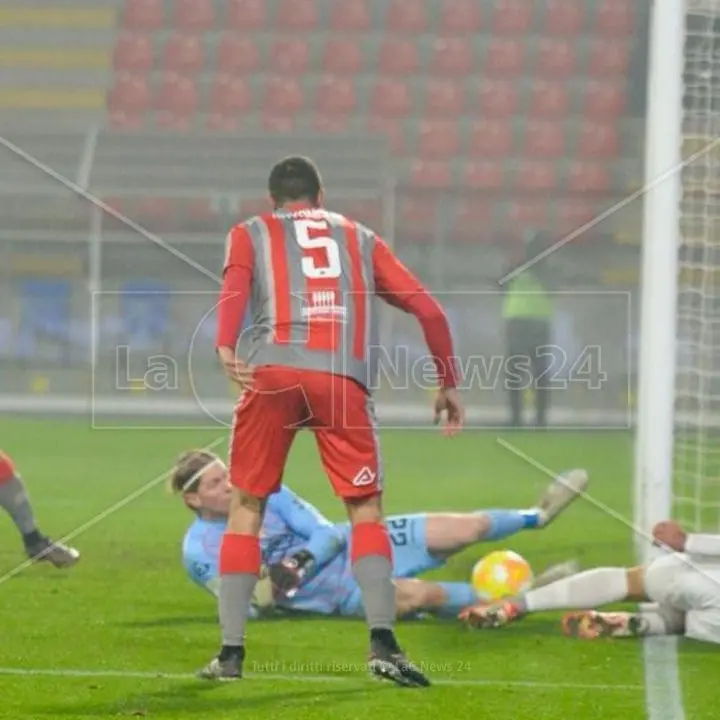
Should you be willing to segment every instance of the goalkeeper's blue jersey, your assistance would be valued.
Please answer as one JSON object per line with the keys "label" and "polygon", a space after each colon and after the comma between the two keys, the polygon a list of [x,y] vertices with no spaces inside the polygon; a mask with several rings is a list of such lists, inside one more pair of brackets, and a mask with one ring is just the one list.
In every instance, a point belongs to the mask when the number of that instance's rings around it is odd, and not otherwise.
{"label": "goalkeeper's blue jersey", "polygon": [[[272,565],[300,550],[308,550],[316,560],[314,573],[291,599],[283,599],[277,606],[290,610],[329,614],[337,613],[356,588],[352,575],[349,551],[350,528],[348,524],[332,524],[313,507],[287,488],[269,498],[260,537],[263,565]],[[184,565],[192,580],[202,587],[216,595],[219,572],[218,564],[221,540],[225,530],[226,520],[205,520],[197,518],[185,535],[183,546]]]}

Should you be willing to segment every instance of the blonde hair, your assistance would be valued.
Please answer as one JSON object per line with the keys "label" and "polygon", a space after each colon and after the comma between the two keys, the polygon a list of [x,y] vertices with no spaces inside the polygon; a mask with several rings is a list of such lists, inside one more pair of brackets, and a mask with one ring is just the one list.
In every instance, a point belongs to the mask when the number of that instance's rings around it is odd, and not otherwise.
{"label": "blonde hair", "polygon": [[206,450],[194,449],[183,452],[179,457],[176,462],[168,482],[168,490],[175,494],[197,491],[203,471],[212,464],[220,461],[218,456]]}

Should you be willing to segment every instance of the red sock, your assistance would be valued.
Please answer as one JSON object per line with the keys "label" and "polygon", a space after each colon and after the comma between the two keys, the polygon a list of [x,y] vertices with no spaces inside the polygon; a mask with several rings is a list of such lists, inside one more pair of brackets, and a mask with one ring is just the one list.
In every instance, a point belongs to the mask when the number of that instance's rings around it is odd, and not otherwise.
{"label": "red sock", "polygon": [[221,544],[219,560],[219,568],[220,574],[248,574],[259,575],[261,567],[261,550],[258,536],[242,534],[225,533]]}
{"label": "red sock", "polygon": [[1,451],[0,452],[0,484],[8,482],[16,476],[16,472],[12,461],[8,455]]}
{"label": "red sock", "polygon": [[354,525],[352,529],[351,540],[351,561],[353,564],[363,557],[370,556],[379,556],[387,558],[392,563],[392,550],[388,532],[385,523],[367,522]]}

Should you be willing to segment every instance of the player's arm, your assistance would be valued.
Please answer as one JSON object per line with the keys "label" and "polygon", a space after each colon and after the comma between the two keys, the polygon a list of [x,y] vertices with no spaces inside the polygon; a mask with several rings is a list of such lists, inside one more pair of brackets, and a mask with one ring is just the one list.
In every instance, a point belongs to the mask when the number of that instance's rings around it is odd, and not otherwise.
{"label": "player's arm", "polygon": [[435,366],[440,393],[436,405],[436,424],[439,420],[441,412],[447,411],[450,428],[460,428],[464,419],[464,411],[460,399],[455,390],[459,376],[449,322],[442,307],[410,270],[403,265],[384,241],[376,236],[373,254],[373,265],[376,294],[387,303],[416,317],[422,328],[426,342]]}
{"label": "player's arm", "polygon": [[252,287],[254,251],[249,233],[244,225],[238,225],[231,229],[226,240],[226,255],[223,270],[223,280],[217,307],[217,324],[216,347],[220,361],[228,377],[243,388],[248,387],[251,377],[251,369],[237,359],[236,348]]}
{"label": "player's arm", "polygon": [[294,534],[307,540],[305,547],[294,555],[269,568],[269,574],[276,588],[285,595],[291,594],[312,574],[316,573],[346,548],[346,539],[343,533],[320,513],[315,507],[298,496],[288,488],[283,488],[279,493],[271,497],[273,509]]}
{"label": "player's arm", "polygon": [[714,534],[688,533],[675,521],[664,521],[657,524],[653,529],[653,538],[655,542],[678,552],[685,552],[690,555],[697,556],[720,558],[720,535]]}

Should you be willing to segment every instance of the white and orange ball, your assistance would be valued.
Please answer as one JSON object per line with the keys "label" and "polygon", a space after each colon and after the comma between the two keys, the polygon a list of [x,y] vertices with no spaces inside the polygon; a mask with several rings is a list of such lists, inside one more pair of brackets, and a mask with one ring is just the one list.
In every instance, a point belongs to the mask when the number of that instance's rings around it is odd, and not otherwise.
{"label": "white and orange ball", "polygon": [[490,553],[476,563],[472,571],[471,582],[478,596],[485,601],[494,601],[505,597],[512,596],[528,591],[532,586],[534,577],[530,564],[518,553],[508,550],[498,550]]}

